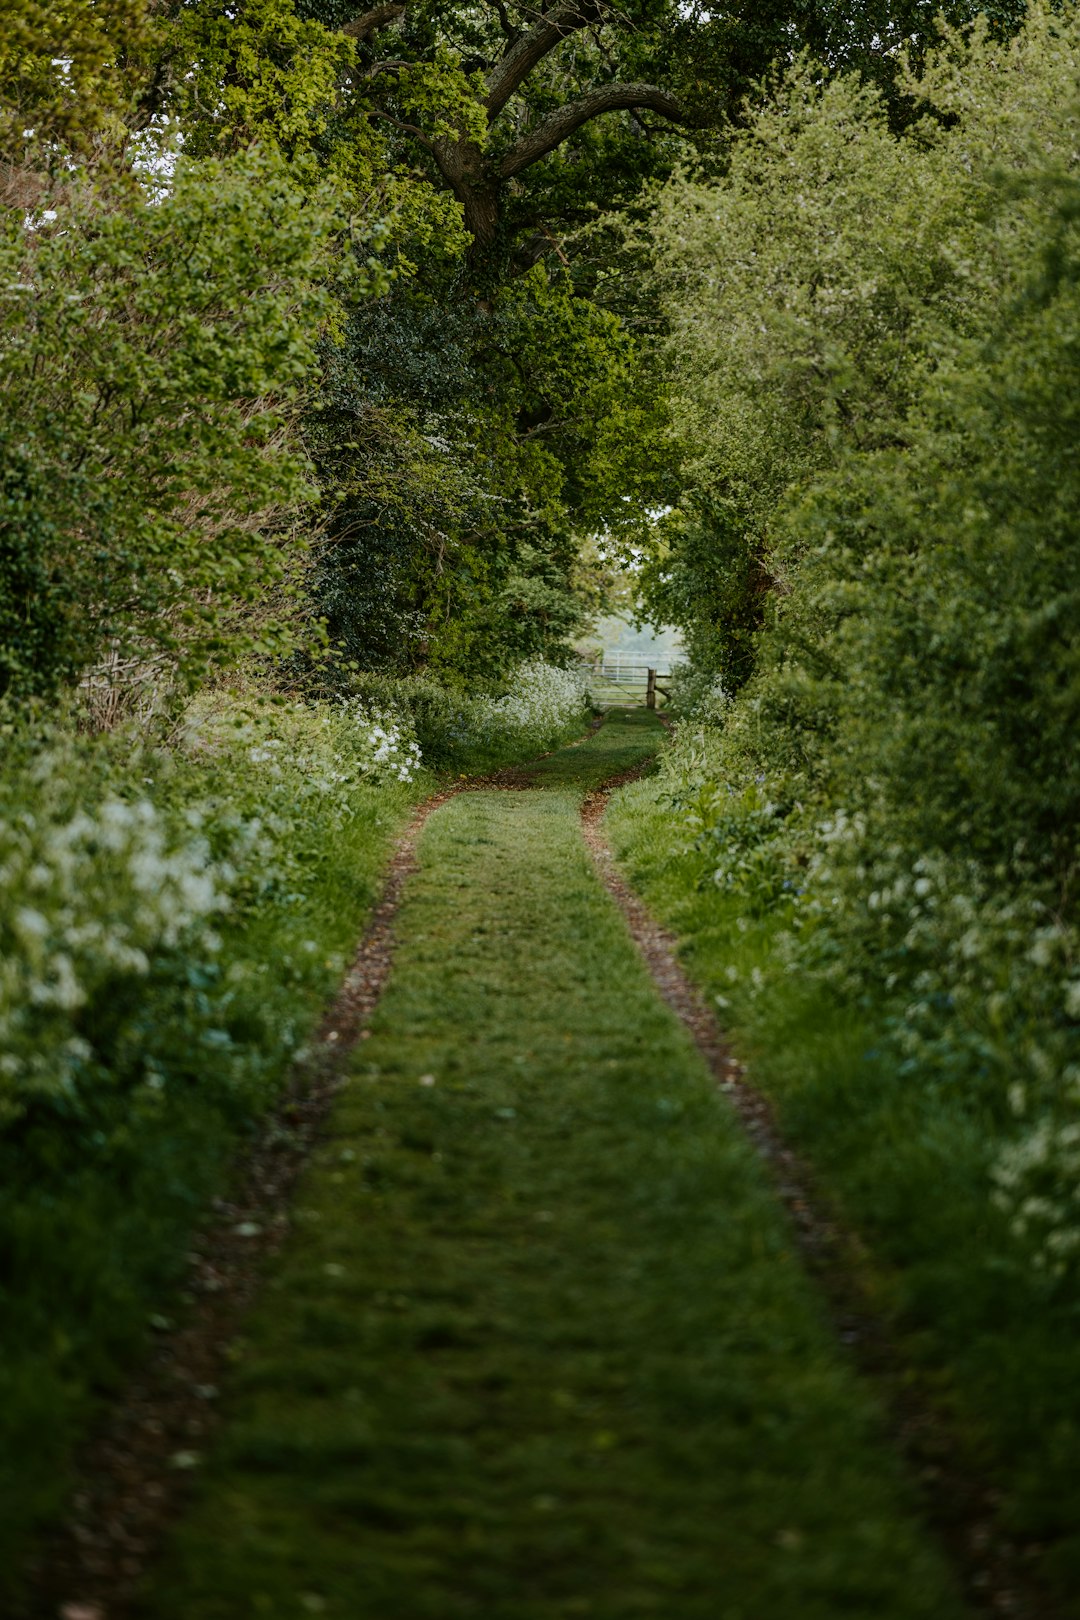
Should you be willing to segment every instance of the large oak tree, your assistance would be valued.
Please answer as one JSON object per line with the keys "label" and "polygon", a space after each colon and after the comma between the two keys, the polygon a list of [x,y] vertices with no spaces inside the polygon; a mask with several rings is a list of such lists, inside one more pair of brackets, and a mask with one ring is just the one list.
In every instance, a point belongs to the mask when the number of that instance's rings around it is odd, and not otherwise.
{"label": "large oak tree", "polygon": [[423,662],[446,655],[471,668],[494,649],[550,651],[566,618],[555,598],[569,589],[581,533],[638,529],[677,495],[662,431],[665,383],[626,334],[652,332],[656,305],[618,231],[595,229],[598,219],[641,208],[651,186],[666,181],[681,159],[721,171],[730,125],[747,117],[763,78],[806,48],[830,70],[856,65],[888,87],[900,45],[921,49],[929,11],[919,0],[740,0],[718,7],[696,0],[398,0],[366,8],[356,0],[181,0],[174,8],[172,103],[182,109],[188,151],[221,151],[272,141],[308,176],[333,175],[360,215],[390,222],[379,254],[397,279],[384,299],[355,306],[330,364],[311,445],[335,503],[320,602],[356,657]]}

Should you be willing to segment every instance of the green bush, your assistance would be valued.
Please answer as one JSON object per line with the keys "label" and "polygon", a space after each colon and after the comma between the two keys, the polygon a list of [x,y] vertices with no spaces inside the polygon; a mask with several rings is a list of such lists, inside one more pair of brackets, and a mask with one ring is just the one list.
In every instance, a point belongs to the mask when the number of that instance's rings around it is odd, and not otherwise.
{"label": "green bush", "polygon": [[294,639],[286,597],[297,576],[299,544],[288,517],[311,493],[306,464],[287,432],[300,392],[314,372],[319,327],[332,309],[328,281],[336,224],[328,198],[299,191],[280,162],[256,153],[228,164],[180,162],[167,190],[75,179],[54,208],[31,217],[9,208],[0,222],[0,548],[0,695],[46,693],[108,657],[149,667],[159,681],[193,679],[209,666],[247,650],[280,651]]}
{"label": "green bush", "polygon": [[506,690],[488,694],[449,689],[433,679],[422,677],[396,677],[373,673],[353,674],[350,683],[360,702],[380,704],[406,716],[419,740],[426,762],[441,767],[481,767],[527,757],[553,745],[584,725],[588,704],[588,684],[582,672],[533,660],[518,665]]}
{"label": "green bush", "polygon": [[664,271],[679,288],[680,367],[698,477],[725,480],[753,516],[746,544],[767,540],[775,590],[752,676],[707,743],[671,756],[674,791],[721,890],[740,897],[745,915],[784,918],[772,973],[809,976],[849,1007],[873,1005],[897,1073],[935,1076],[978,1115],[988,1146],[984,1191],[1006,1210],[1034,1268],[1058,1276],[1080,1263],[1080,923],[1076,908],[1080,789],[1075,739],[1080,721],[1077,416],[1080,369],[1080,184],[1076,176],[1080,17],[1036,5],[1015,42],[950,36],[913,89],[937,110],[897,140],[874,93],[853,82],[823,83],[808,64],[796,68],[736,148],[729,177],[717,187],[678,183],[663,207]]}
{"label": "green bush", "polygon": [[443,767],[452,763],[460,751],[464,736],[463,714],[468,702],[463,692],[453,689],[433,678],[422,676],[397,676],[375,672],[356,672],[349,678],[349,690],[363,703],[385,708],[406,716],[414,729],[426,762],[433,767]]}

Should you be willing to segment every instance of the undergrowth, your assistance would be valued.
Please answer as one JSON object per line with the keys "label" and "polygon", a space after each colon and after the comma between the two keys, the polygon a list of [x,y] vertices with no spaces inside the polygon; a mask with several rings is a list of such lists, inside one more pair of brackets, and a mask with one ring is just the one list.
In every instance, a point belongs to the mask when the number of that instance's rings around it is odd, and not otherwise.
{"label": "undergrowth", "polygon": [[660,776],[625,789],[614,798],[606,823],[619,859],[654,911],[680,935],[688,969],[708,991],[755,1079],[776,1104],[784,1133],[809,1157],[825,1189],[869,1245],[882,1303],[902,1331],[907,1353],[933,1397],[949,1412],[965,1441],[969,1462],[997,1480],[1006,1527],[1047,1543],[1046,1574],[1068,1593],[1080,1573],[1079,1496],[1075,1461],[1080,1440],[1076,1298],[1051,1275],[1032,1269],[1027,1247],[990,1194],[992,1169],[1013,1126],[1006,1100],[997,1084],[964,1084],[932,1064],[901,1064],[889,1035],[893,1007],[885,987],[853,996],[791,962],[790,911],[771,889],[763,899],[754,865],[754,804],[742,805],[742,841],[697,841],[684,813],[672,809],[670,778]]}
{"label": "undergrowth", "polygon": [[3,1351],[0,1365],[0,1582],[9,1583],[31,1527],[60,1511],[68,1485],[67,1454],[100,1395],[114,1387],[172,1303],[191,1226],[226,1176],[234,1148],[270,1103],[319,1009],[340,977],[378,883],[391,838],[424,781],[363,781],[364,752],[344,746],[352,725],[335,715],[332,746],[317,714],[291,717],[289,750],[266,748],[283,718],[248,717],[179,748],[142,747],[129,734],[89,740],[65,731],[9,739],[0,823],[5,878],[4,957],[0,978],[4,1119],[0,1143]]}

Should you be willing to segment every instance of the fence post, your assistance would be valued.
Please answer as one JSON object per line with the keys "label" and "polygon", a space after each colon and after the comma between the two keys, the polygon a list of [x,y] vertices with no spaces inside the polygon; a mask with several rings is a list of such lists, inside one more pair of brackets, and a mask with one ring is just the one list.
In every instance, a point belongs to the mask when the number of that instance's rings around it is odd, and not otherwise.
{"label": "fence post", "polygon": [[647,681],[646,704],[647,708],[652,709],[656,709],[656,670],[653,668],[647,668]]}

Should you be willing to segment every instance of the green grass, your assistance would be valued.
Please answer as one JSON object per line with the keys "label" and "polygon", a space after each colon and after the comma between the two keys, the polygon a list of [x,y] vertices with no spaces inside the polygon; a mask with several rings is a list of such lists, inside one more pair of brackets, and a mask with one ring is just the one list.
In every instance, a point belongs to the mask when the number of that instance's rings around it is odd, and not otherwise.
{"label": "green grass", "polygon": [[[3,1350],[0,1360],[0,1600],[18,1588],[20,1560],[32,1530],[62,1513],[71,1485],[70,1450],[103,1398],[113,1394],[147,1346],[152,1316],[173,1311],[191,1231],[210,1198],[225,1186],[239,1141],[277,1094],[294,1048],[333,992],[375,896],[392,839],[422,788],[358,789],[353,816],[312,870],[304,899],[272,906],[220,930],[223,944],[217,958],[183,960],[142,987],[124,1049],[135,1063],[149,1051],[169,1049],[169,1087],[154,1096],[117,1074],[114,1091],[99,1104],[98,1131],[66,1129],[62,1116],[4,1136],[0,1146],[0,1234],[4,1255],[0,1280]],[[234,990],[210,1041],[196,1006],[206,984],[216,990],[226,978]]]}
{"label": "green grass", "polygon": [[582,710],[561,728],[549,733],[523,731],[517,734],[500,735],[496,733],[486,737],[469,737],[440,751],[435,767],[451,776],[486,774],[504,769],[528,764],[544,751],[570,745],[579,737],[589,718],[587,711]]}
{"label": "green grass", "polygon": [[582,795],[625,773],[649,765],[654,758],[662,732],[659,722],[646,709],[613,710],[600,728],[588,734],[580,741],[556,750],[528,767],[522,777],[539,787],[569,788]]}
{"label": "green grass", "polygon": [[[746,907],[709,884],[703,857],[679,850],[686,838],[655,782],[633,785],[614,797],[606,826],[624,869],[654,911],[680,934],[688,969],[709,992],[725,998],[724,1018],[759,1084],[775,1102],[785,1134],[811,1159],[822,1182],[869,1245],[881,1301],[903,1335],[906,1355],[962,1436],[971,1463],[998,1483],[1005,1523],[1018,1532],[1047,1541],[1042,1573],[1060,1592],[1064,1613],[1079,1614],[1080,1560],[1080,1358],[1075,1301],[1032,1273],[1026,1257],[1014,1251],[1004,1220],[990,1203],[988,1168],[1000,1139],[1000,1112],[990,1100],[917,1071],[899,1074],[877,1048],[884,1007],[839,1007],[777,966],[774,922],[738,918]],[[741,992],[756,969],[764,987],[753,997]]]}
{"label": "green grass", "polygon": [[840,1354],[758,1163],[683,1030],[655,993],[618,913],[590,868],[576,819],[582,789],[648,756],[660,728],[651,716],[614,717],[599,734],[536,769],[543,791],[479,792],[454,798],[429,821],[399,922],[400,952],[370,1040],[362,1044],[324,1146],[300,1189],[293,1235],[274,1263],[223,1397],[224,1424],[191,1508],[145,1592],[141,1612],[155,1620],[290,1620],[309,1613],[345,1620],[839,1620],[953,1620],[961,1611],[935,1550],[923,1536],[870,1396]]}

